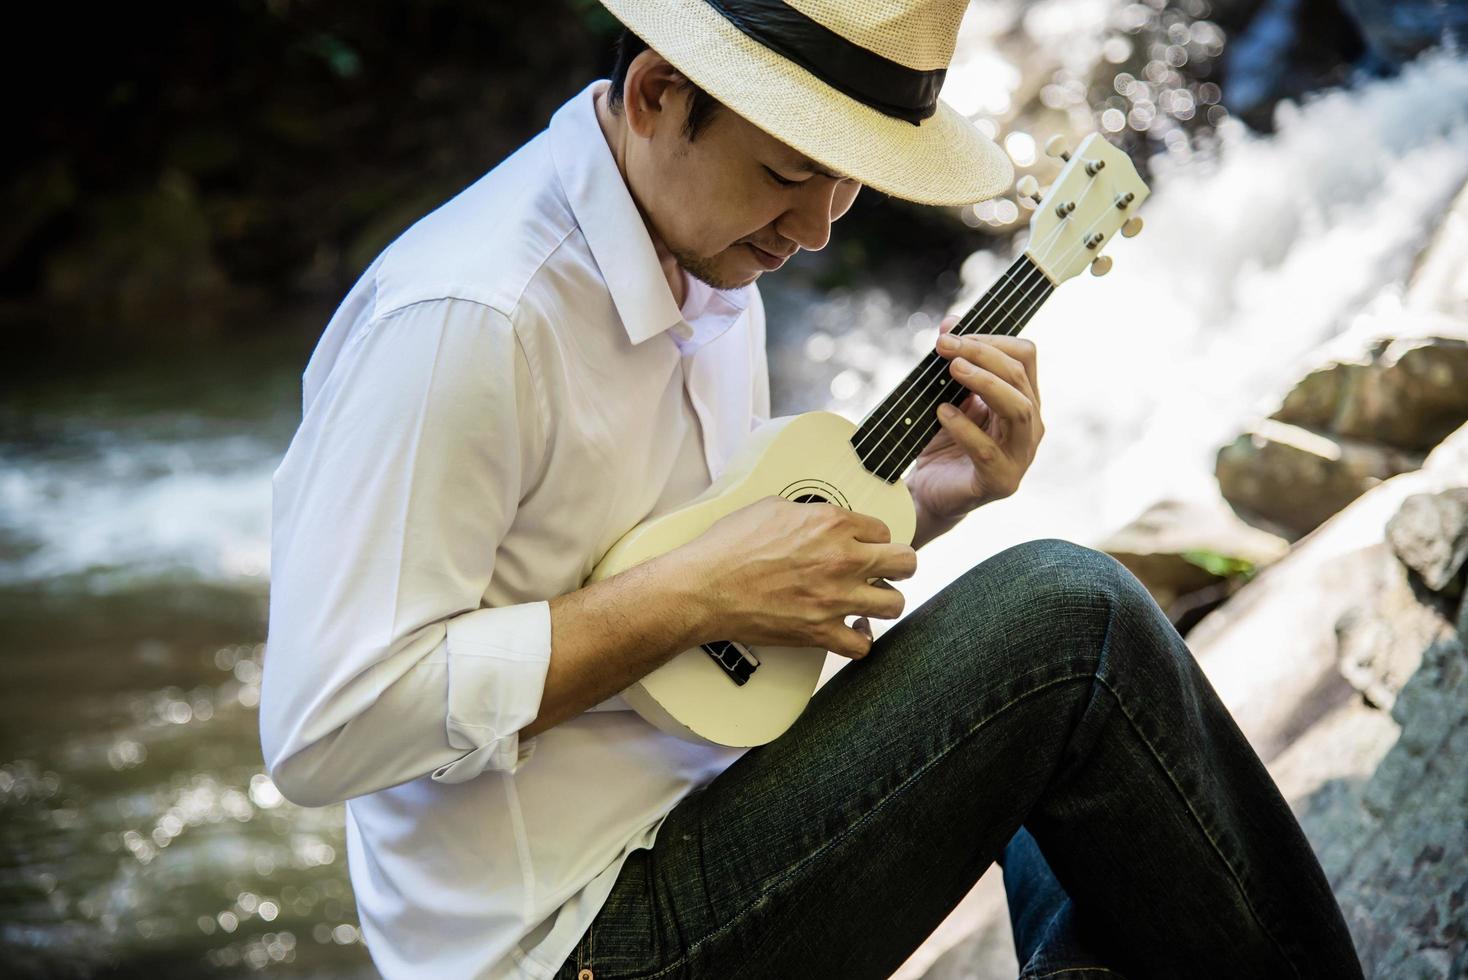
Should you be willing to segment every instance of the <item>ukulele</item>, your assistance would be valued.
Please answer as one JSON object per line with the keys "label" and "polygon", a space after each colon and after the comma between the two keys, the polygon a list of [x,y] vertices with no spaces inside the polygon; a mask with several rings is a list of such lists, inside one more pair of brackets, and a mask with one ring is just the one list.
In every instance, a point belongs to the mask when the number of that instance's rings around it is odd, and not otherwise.
{"label": "ukulele", "polygon": [[[695,539],[719,518],[772,494],[798,502],[825,502],[879,518],[889,527],[892,542],[912,543],[917,514],[902,475],[939,428],[935,407],[942,401],[958,406],[971,392],[950,376],[945,358],[931,350],[859,424],[826,410],[769,419],[750,433],[716,480],[694,500],[630,529],[599,559],[586,584],[604,579]],[[1047,142],[1046,151],[1066,164],[1042,200],[1034,176],[1023,176],[1015,188],[1036,203],[1026,250],[953,327],[953,334],[1017,335],[1058,284],[1090,267],[1094,275],[1104,275],[1112,260],[1099,252],[1118,229],[1127,238],[1141,230],[1141,219],[1132,215],[1150,193],[1125,153],[1093,133],[1071,155],[1058,135]],[[713,640],[682,652],[619,693],[629,706],[658,728],[690,741],[735,748],[768,743],[789,728],[813,696],[828,650],[744,644],[735,639]]]}

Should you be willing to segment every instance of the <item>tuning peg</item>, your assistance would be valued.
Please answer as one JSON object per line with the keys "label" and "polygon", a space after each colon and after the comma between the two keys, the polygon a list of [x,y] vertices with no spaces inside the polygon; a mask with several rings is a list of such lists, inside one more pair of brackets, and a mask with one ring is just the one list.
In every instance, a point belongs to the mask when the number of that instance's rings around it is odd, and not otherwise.
{"label": "tuning peg", "polygon": [[1027,174],[1021,177],[1016,184],[1016,191],[1023,198],[1027,198],[1033,201],[1038,208],[1042,198],[1039,192],[1039,186],[1035,177]]}
{"label": "tuning peg", "polygon": [[1109,272],[1112,266],[1112,260],[1110,256],[1102,255],[1093,260],[1090,265],[1092,274],[1098,277],[1103,276]]}
{"label": "tuning peg", "polygon": [[1134,216],[1126,221],[1121,227],[1121,234],[1125,237],[1130,238],[1135,236],[1142,230],[1143,222],[1142,218]]}
{"label": "tuning peg", "polygon": [[1058,157],[1064,161],[1068,162],[1070,158],[1067,142],[1064,137],[1059,134],[1055,134],[1046,141],[1044,149],[1046,154],[1052,157]]}

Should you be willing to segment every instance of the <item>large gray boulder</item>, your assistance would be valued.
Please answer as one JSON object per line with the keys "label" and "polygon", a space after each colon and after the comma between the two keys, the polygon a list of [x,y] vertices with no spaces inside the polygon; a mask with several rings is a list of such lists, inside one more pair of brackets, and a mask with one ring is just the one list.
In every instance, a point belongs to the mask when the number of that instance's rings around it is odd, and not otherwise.
{"label": "large gray boulder", "polygon": [[1442,610],[1419,602],[1407,568],[1397,557],[1386,528],[1410,496],[1468,486],[1468,428],[1466,424],[1429,455],[1422,469],[1381,482],[1293,546],[1291,553],[1259,574],[1188,633],[1188,644],[1253,745],[1267,763],[1341,701],[1365,696],[1387,707],[1424,648],[1441,634],[1448,621]]}
{"label": "large gray boulder", "polygon": [[[1376,341],[1356,359],[1333,362],[1311,372],[1294,387],[1270,418],[1291,424],[1326,431],[1342,437],[1368,441],[1408,450],[1424,450],[1433,446],[1468,417],[1468,336],[1410,336]],[[1468,333],[1460,326],[1454,333]]]}
{"label": "large gray boulder", "polygon": [[1285,533],[1292,540],[1311,531],[1369,489],[1392,476],[1418,468],[1422,461],[1421,454],[1266,418],[1256,423],[1217,454],[1215,473],[1221,493],[1239,511]]}

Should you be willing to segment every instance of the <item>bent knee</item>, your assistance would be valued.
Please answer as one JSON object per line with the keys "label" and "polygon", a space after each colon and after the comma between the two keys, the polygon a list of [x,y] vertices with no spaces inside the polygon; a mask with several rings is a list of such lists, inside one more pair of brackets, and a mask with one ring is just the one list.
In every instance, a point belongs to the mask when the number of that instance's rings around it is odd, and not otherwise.
{"label": "bent knee", "polygon": [[1024,597],[1025,601],[1066,619],[1089,613],[1108,618],[1119,610],[1130,616],[1153,616],[1161,614],[1148,590],[1125,565],[1107,553],[1062,538],[1040,538],[1016,544],[973,566],[962,579],[967,587],[977,589],[1011,588]]}

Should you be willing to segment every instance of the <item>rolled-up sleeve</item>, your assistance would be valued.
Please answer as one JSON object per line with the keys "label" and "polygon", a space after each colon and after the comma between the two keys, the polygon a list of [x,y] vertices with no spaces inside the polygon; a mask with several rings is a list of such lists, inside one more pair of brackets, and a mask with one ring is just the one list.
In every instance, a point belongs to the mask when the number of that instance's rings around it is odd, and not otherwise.
{"label": "rolled-up sleeve", "polygon": [[269,619],[260,707],[261,744],[267,769],[283,795],[300,805],[325,805],[428,775],[441,782],[462,782],[488,770],[516,772],[530,758],[536,738],[520,740],[518,731],[538,715],[552,646],[549,601],[484,606],[498,547],[514,520],[524,481],[534,476],[545,451],[544,428],[529,367],[510,320],[497,309],[465,300],[436,298],[368,319],[346,339],[316,391],[305,393],[302,423],[273,477]]}

